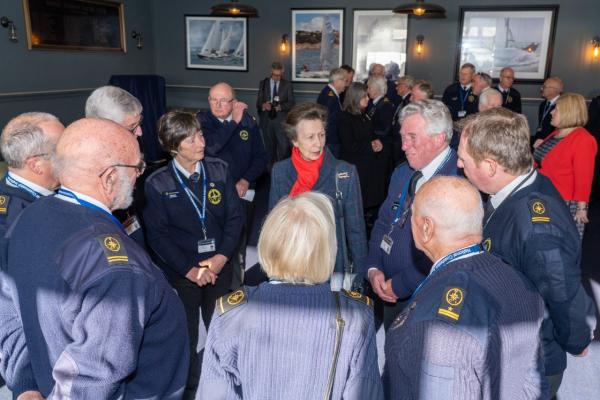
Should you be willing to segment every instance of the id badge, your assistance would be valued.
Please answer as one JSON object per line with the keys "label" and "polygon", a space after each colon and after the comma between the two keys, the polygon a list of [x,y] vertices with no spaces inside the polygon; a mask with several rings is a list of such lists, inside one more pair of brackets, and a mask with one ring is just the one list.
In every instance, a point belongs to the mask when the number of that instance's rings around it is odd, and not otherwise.
{"label": "id badge", "polygon": [[216,251],[215,238],[210,239],[199,240],[198,242],[198,253],[201,254]]}
{"label": "id badge", "polygon": [[461,118],[465,117],[466,115],[466,111],[462,110],[460,111],[458,111],[458,117]]}
{"label": "id badge", "polygon": [[130,236],[139,229],[141,228],[141,225],[137,217],[138,216],[132,215],[134,216],[129,217],[123,224],[125,230],[128,236],[129,235]]}
{"label": "id badge", "polygon": [[391,252],[391,251],[393,244],[393,239],[387,234],[383,236],[380,246],[381,249],[389,255]]}

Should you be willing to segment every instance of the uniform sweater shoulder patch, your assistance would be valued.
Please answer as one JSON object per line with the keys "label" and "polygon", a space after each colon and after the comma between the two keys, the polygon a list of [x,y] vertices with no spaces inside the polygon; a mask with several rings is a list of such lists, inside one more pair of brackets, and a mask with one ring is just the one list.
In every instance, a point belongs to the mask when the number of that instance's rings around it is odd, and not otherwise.
{"label": "uniform sweater shoulder patch", "polygon": [[331,97],[333,97],[336,95],[333,93],[334,92],[330,90],[327,95]]}
{"label": "uniform sweater shoulder patch", "polygon": [[216,300],[216,308],[219,315],[220,316],[233,309],[243,304],[247,303],[247,294],[244,288],[241,288],[231,293],[226,295],[225,295]]}
{"label": "uniform sweater shoulder patch", "polygon": [[0,215],[5,214],[7,214],[8,210],[8,206],[10,201],[10,196],[8,195],[0,195]]}
{"label": "uniform sweater shoulder patch", "polygon": [[344,296],[351,299],[355,301],[361,302],[371,307],[373,306],[373,302],[372,299],[367,296],[361,294],[361,293],[353,291],[350,291],[342,289],[341,292]]}
{"label": "uniform sweater shoulder patch", "polygon": [[109,265],[109,266],[118,265],[128,264],[129,260],[126,249],[122,241],[118,235],[103,234],[96,237],[96,238],[102,249]]}
{"label": "uniform sweater shoulder patch", "polygon": [[528,204],[531,216],[531,223],[547,223],[551,221],[551,219],[548,212],[548,208],[546,203],[541,199],[533,199],[528,202]]}
{"label": "uniform sweater shoulder patch", "polygon": [[455,323],[459,321],[464,303],[467,293],[464,288],[457,286],[448,286],[444,288],[441,301],[436,314],[439,318],[449,322]]}

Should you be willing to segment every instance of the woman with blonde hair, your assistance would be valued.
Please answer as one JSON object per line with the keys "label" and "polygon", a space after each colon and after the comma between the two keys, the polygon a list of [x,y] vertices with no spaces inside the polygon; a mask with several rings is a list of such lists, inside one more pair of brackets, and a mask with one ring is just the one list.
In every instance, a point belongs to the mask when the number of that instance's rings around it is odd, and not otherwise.
{"label": "woman with blonde hair", "polygon": [[588,119],[588,114],[585,99],[581,95],[573,93],[565,93],[560,96],[556,103],[556,107],[551,113],[552,117],[551,124],[557,129],[534,149],[534,158],[541,173],[547,176],[552,182],[568,205],[575,221],[581,237],[583,237],[584,225],[589,222],[587,214],[594,172],[594,166],[597,149],[596,139],[584,128]]}

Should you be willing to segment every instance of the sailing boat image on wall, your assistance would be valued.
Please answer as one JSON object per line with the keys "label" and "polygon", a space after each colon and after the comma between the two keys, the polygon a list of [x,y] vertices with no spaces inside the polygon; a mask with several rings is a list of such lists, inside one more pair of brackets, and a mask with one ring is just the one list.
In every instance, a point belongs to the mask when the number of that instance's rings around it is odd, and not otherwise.
{"label": "sailing boat image on wall", "polygon": [[292,10],[292,28],[293,32],[292,51],[292,76],[294,81],[315,82],[327,82],[330,69],[337,68],[341,64],[343,43],[343,10],[307,10]]}
{"label": "sailing boat image on wall", "polygon": [[187,68],[228,70],[247,71],[247,20],[243,18],[235,18],[200,16],[186,16],[186,48]]}

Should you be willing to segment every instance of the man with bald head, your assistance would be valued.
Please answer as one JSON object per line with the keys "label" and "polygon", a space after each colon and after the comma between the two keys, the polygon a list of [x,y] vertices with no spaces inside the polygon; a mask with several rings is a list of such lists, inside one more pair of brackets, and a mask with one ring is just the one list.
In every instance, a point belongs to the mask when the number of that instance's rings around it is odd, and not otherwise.
{"label": "man with bald head", "polygon": [[502,94],[498,90],[491,88],[487,88],[482,91],[479,96],[478,105],[479,112],[485,111],[490,109],[502,107]]}
{"label": "man with bald head", "polygon": [[108,120],[87,118],[77,121],[66,128],[57,145],[54,164],[61,186],[58,195],[41,199],[28,207],[8,232],[7,273],[15,284],[18,311],[21,319],[35,381],[43,396],[53,398],[94,399],[180,399],[185,385],[189,354],[185,316],[182,305],[162,274],[142,249],[125,234],[122,226],[111,213],[115,209],[126,208],[131,202],[134,182],[145,168],[135,137],[122,127]]}
{"label": "man with bald head", "polygon": [[465,178],[440,176],[431,179],[418,190],[412,206],[412,229],[415,245],[434,263],[426,278],[413,294],[406,309],[394,321],[386,336],[384,380],[388,398],[403,398],[437,400],[504,399],[519,400],[547,398],[547,388],[542,378],[540,329],[544,312],[543,301],[531,283],[518,272],[490,253],[483,252],[481,246],[483,209],[478,191]]}
{"label": "man with bald head", "polygon": [[513,68],[509,67],[503,67],[500,72],[498,84],[494,88],[501,92],[503,100],[502,102],[502,106],[517,113],[522,113],[521,93],[513,87],[515,76]]}
{"label": "man with bald head", "polygon": [[562,81],[559,77],[555,76],[545,80],[541,88],[541,97],[545,99],[540,104],[538,110],[538,124],[533,138],[534,146],[540,143],[555,129],[551,124],[551,113],[554,109],[556,105],[556,102],[563,90],[564,86]]}

